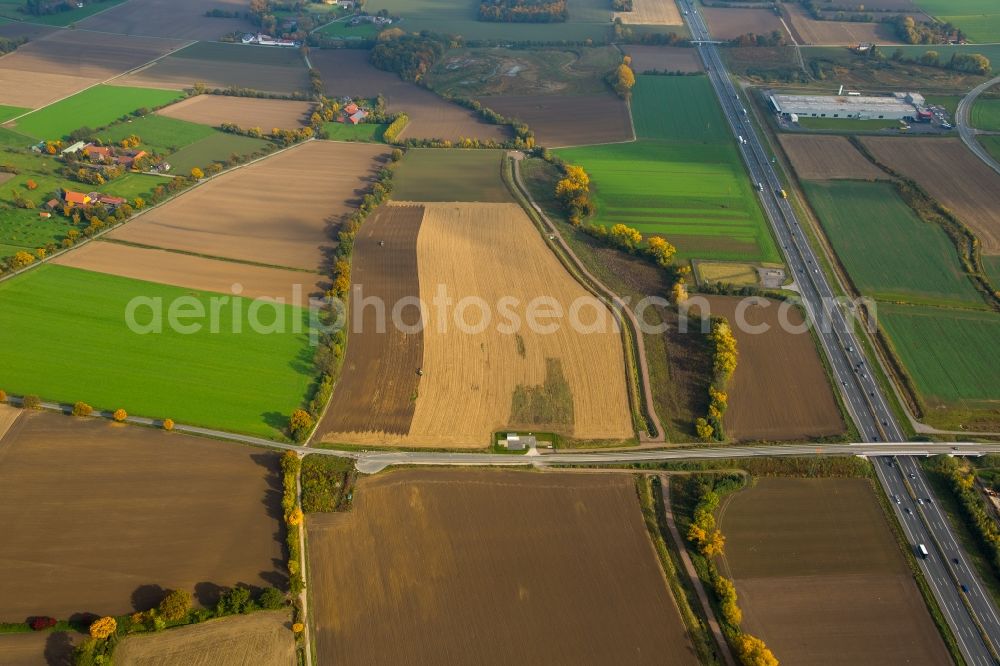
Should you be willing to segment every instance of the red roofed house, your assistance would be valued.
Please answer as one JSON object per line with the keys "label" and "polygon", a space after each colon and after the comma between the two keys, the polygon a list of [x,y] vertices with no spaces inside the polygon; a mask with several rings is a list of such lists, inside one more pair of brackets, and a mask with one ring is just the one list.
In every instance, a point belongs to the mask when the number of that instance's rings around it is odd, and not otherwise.
{"label": "red roofed house", "polygon": [[354,101],[345,106],[343,110],[346,115],[350,116],[356,113],[359,109],[358,105]]}
{"label": "red roofed house", "polygon": [[99,203],[111,207],[116,207],[122,204],[126,203],[126,199],[103,194],[98,192],[91,192],[88,196],[92,203]]}
{"label": "red roofed house", "polygon": [[113,155],[112,147],[91,145],[84,146],[84,151],[91,160],[92,161],[108,161]]}
{"label": "red roofed house", "polygon": [[136,151],[129,151],[124,155],[116,158],[116,162],[126,168],[132,168],[135,161],[145,157],[148,153],[144,150],[138,150]]}
{"label": "red roofed house", "polygon": [[359,109],[353,114],[349,115],[348,119],[352,124],[356,125],[367,117],[367,112]]}
{"label": "red roofed house", "polygon": [[64,200],[67,204],[74,205],[86,205],[90,203],[91,199],[87,194],[66,190],[63,190],[63,196]]}

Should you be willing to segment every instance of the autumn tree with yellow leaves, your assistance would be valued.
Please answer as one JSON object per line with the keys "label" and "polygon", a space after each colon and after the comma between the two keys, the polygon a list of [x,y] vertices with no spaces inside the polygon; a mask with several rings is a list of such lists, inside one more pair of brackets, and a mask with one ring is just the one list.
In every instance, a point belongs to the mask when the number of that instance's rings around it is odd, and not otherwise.
{"label": "autumn tree with yellow leaves", "polygon": [[571,224],[575,226],[580,224],[583,218],[592,212],[593,207],[590,197],[590,177],[583,168],[579,166],[566,164],[563,168],[563,178],[557,182],[555,193],[557,199],[566,213]]}
{"label": "autumn tree with yellow leaves", "polygon": [[608,76],[608,81],[611,86],[619,97],[623,99],[630,99],[631,91],[636,82],[635,74],[631,67],[631,56],[625,56],[622,61]]}
{"label": "autumn tree with yellow leaves", "polygon": [[89,628],[89,633],[92,638],[100,640],[106,639],[116,632],[117,628],[117,622],[115,618],[110,616],[105,616],[94,621]]}

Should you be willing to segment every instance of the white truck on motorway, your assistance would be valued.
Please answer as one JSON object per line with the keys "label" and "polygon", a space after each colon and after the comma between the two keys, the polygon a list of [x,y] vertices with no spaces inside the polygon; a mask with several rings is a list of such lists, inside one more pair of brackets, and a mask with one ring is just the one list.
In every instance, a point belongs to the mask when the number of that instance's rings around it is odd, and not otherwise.
{"label": "white truck on motorway", "polygon": [[918,544],[917,549],[922,559],[928,559],[929,553],[925,545],[921,543],[922,544]]}

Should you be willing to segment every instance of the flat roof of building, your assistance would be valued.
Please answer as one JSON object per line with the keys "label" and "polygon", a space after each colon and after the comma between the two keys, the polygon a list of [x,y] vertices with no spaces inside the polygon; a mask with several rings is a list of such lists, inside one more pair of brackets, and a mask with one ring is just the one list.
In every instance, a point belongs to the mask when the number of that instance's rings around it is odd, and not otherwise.
{"label": "flat roof of building", "polygon": [[823,96],[774,94],[770,97],[782,112],[806,113],[815,113],[844,110],[848,112],[865,109],[870,110],[905,112],[910,113],[914,111],[913,105],[895,97],[855,96]]}

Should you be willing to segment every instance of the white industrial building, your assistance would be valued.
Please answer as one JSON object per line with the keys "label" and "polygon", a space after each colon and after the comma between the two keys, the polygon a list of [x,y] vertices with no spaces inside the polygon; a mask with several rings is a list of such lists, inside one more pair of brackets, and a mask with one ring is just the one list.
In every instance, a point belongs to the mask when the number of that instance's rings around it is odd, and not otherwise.
{"label": "white industrial building", "polygon": [[801,117],[810,117],[902,120],[916,116],[919,109],[924,103],[924,98],[916,93],[899,93],[888,97],[865,96],[854,94],[830,96],[797,95],[775,94],[770,96],[770,102],[774,110],[778,113]]}

